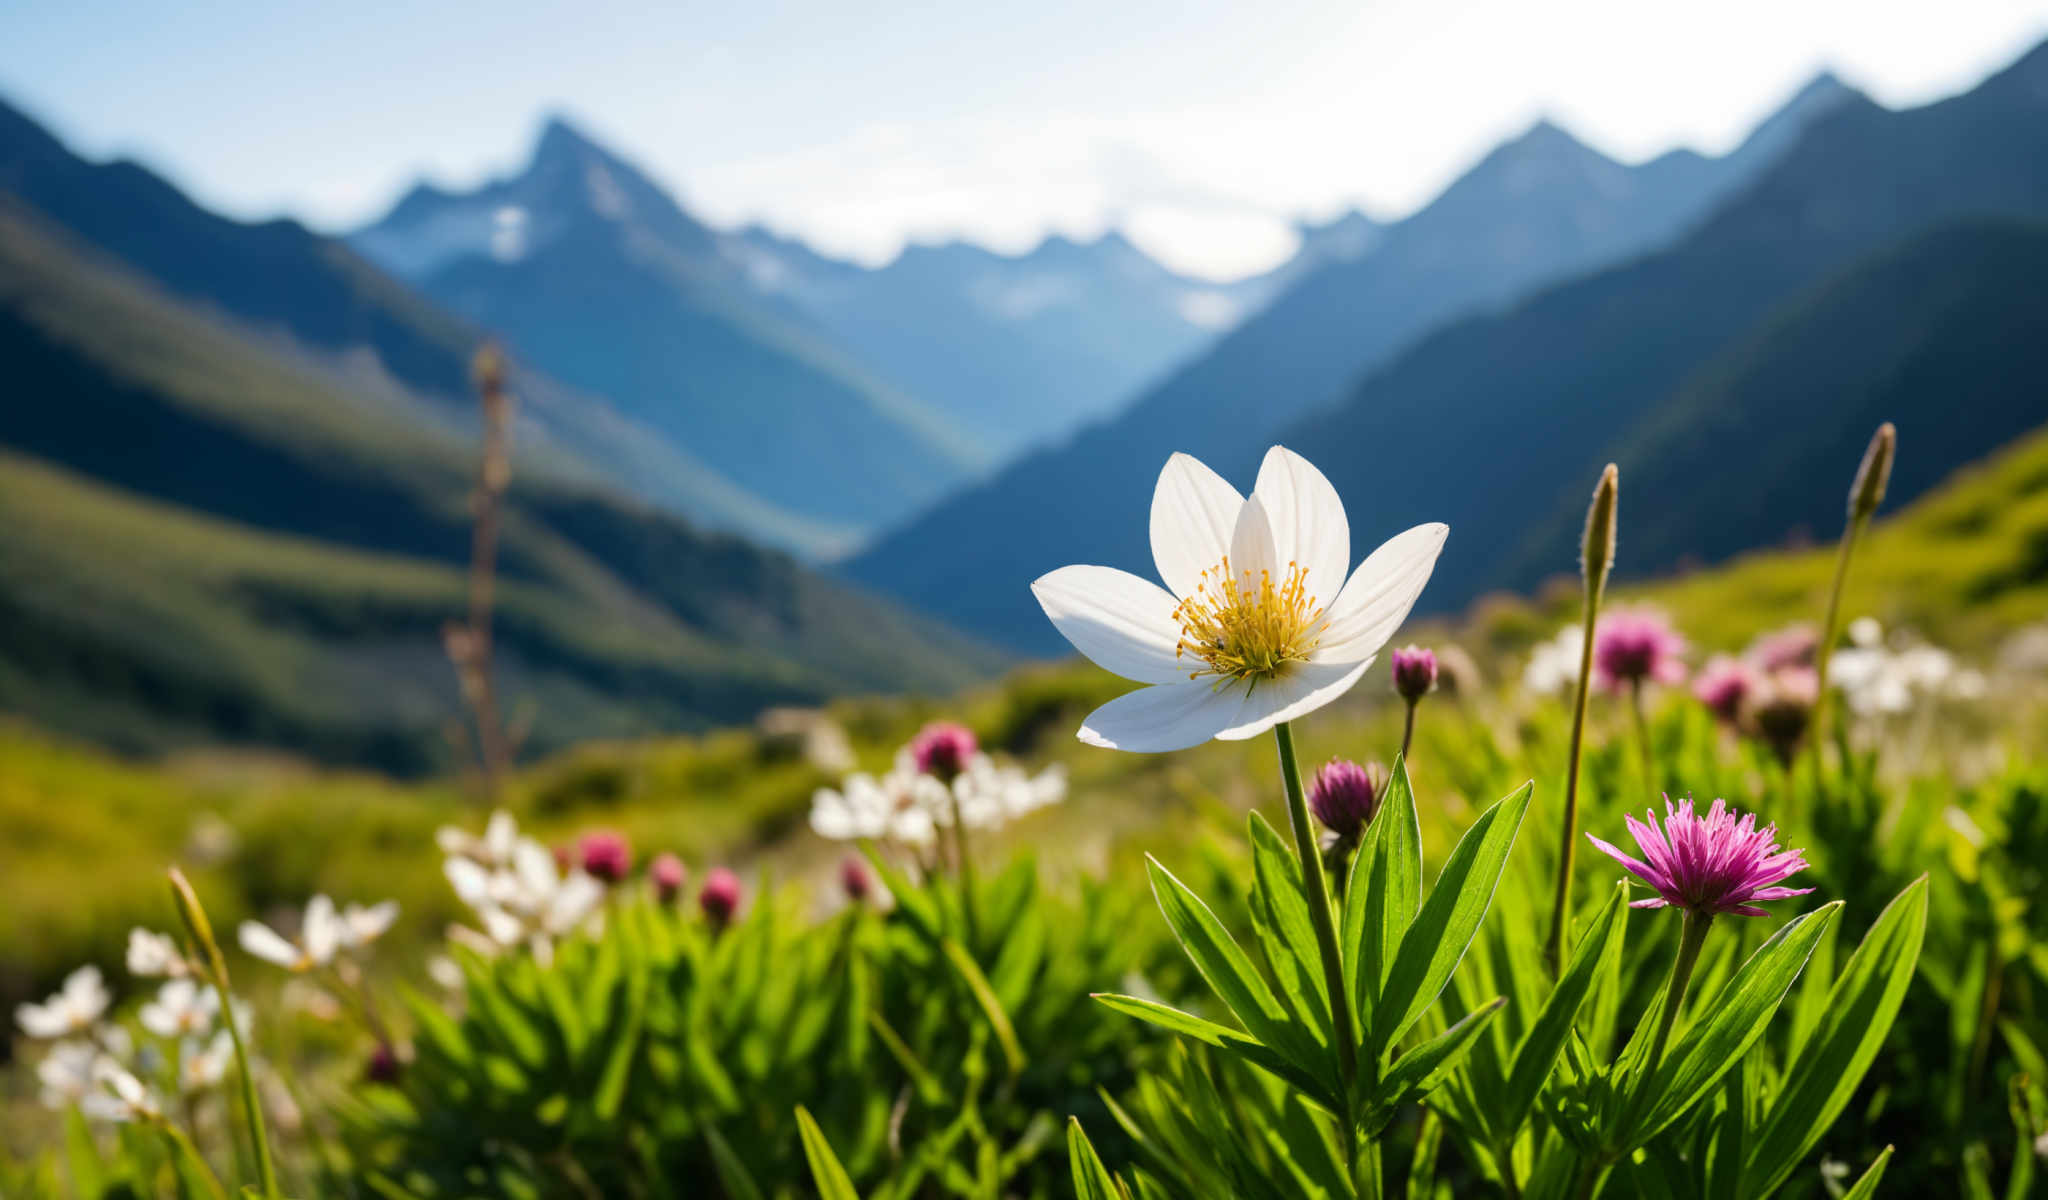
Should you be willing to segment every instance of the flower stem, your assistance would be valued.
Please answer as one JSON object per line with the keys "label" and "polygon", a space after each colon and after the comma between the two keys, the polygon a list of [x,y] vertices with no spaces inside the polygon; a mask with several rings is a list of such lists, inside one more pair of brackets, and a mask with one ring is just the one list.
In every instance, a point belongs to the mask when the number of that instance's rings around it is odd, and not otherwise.
{"label": "flower stem", "polygon": [[1365,1138],[1360,1147],[1354,1171],[1356,1189],[1359,1200],[1382,1200],[1385,1190],[1381,1152],[1377,1141]]}
{"label": "flower stem", "polygon": [[1828,679],[1833,648],[1839,632],[1841,599],[1854,549],[1869,518],[1852,518],[1845,531],[1839,547],[1825,615],[1822,636],[1817,649],[1816,668],[1816,694],[1810,722],[1809,743],[1814,795],[1816,800],[1824,799],[1825,787],[1824,762],[1824,743],[1827,735]]}
{"label": "flower stem", "polygon": [[169,873],[175,905],[183,922],[203,956],[202,962],[218,996],[222,1023],[229,1034],[236,1062],[245,1114],[254,1148],[262,1194],[272,1200],[280,1195],[278,1181],[248,1054],[235,1016],[226,964],[205,913],[189,883],[175,866]]}
{"label": "flower stem", "polygon": [[[1348,1090],[1357,1076],[1357,1040],[1353,1030],[1349,999],[1344,983],[1341,956],[1323,867],[1302,784],[1290,726],[1283,721],[1274,727],[1283,784],[1287,797],[1290,822],[1302,868],[1305,897],[1320,947],[1343,1079]],[[1342,1117],[1348,1123],[1351,1119],[1348,1113]],[[1368,1151],[1376,1158],[1376,1147]]]}
{"label": "flower stem", "polygon": [[1401,757],[1404,763],[1408,761],[1415,727],[1416,713],[1419,700],[1408,699],[1401,749]]}
{"label": "flower stem", "polygon": [[1588,583],[1585,593],[1583,616],[1583,634],[1569,747],[1565,799],[1558,867],[1557,884],[1545,957],[1552,976],[1557,977],[1562,970],[1570,908],[1576,838],[1578,788],[1597,619],[1602,590]]}
{"label": "flower stem", "polygon": [[1687,910],[1684,915],[1680,943],[1672,968],[1664,999],[1664,1005],[1638,1084],[1639,1089],[1647,1087],[1659,1068],[1688,986],[1713,918],[1711,914]]}
{"label": "flower stem", "polygon": [[1653,750],[1645,709],[1642,680],[1638,678],[1631,681],[1630,690],[1631,707],[1637,740],[1645,795],[1657,795],[1658,787],[1655,777]]}
{"label": "flower stem", "polygon": [[967,833],[957,790],[949,780],[947,788],[950,801],[966,935],[966,946],[972,958],[979,943],[978,924],[974,891],[974,878]]}

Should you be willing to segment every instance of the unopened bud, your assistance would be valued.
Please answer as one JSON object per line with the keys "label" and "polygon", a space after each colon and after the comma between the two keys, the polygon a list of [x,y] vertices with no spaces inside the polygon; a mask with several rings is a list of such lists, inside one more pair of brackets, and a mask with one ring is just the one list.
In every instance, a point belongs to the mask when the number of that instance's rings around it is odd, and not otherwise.
{"label": "unopened bud", "polygon": [[1882,503],[1888,485],[1896,444],[1896,431],[1893,423],[1887,422],[1880,426],[1869,443],[1849,494],[1848,514],[1851,522],[1859,522],[1871,516]]}
{"label": "unopened bud", "polygon": [[505,357],[501,349],[494,343],[486,343],[477,350],[472,361],[472,376],[476,389],[487,395],[503,391],[506,371]]}
{"label": "unopened bud", "polygon": [[1395,691],[1411,703],[1418,700],[1436,687],[1438,676],[1438,664],[1435,654],[1429,649],[1412,645],[1391,651],[1391,673]]}
{"label": "unopened bud", "polygon": [[1590,594],[1596,596],[1602,591],[1615,555],[1618,496],[1618,468],[1611,462],[1605,469],[1596,487],[1588,513],[1582,544],[1582,569]]}
{"label": "unopened bud", "polygon": [[177,867],[170,867],[168,875],[175,906],[182,922],[195,943],[205,952],[217,954],[216,943],[207,917],[190,883]]}

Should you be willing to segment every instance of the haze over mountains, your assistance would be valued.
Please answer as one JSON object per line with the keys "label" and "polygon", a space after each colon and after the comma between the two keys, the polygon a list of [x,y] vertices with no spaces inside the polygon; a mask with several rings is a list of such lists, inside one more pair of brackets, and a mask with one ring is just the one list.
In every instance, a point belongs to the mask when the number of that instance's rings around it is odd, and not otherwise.
{"label": "haze over mountains", "polygon": [[[1808,125],[1854,96],[1839,80],[1824,74],[1802,89],[1734,151],[1717,159],[1679,150],[1634,167],[1614,162],[1547,121],[1494,150],[1421,211],[1383,230],[1370,252],[1311,271],[1205,353],[1105,423],[1084,430],[1070,442],[1030,456],[879,541],[845,566],[849,575],[1006,644],[1048,652],[1058,649],[1028,593],[1030,579],[1065,562],[1144,563],[1145,510],[1158,468],[1177,449],[1219,465],[1263,448],[1296,418],[1338,398],[1346,386],[1443,320],[1501,304],[1550,282],[1653,248],[1675,236],[1785,153]],[[1384,446],[1318,443],[1299,447],[1319,461],[1345,452],[1367,461],[1396,451]],[[955,548],[943,557],[923,552],[934,544]]]}

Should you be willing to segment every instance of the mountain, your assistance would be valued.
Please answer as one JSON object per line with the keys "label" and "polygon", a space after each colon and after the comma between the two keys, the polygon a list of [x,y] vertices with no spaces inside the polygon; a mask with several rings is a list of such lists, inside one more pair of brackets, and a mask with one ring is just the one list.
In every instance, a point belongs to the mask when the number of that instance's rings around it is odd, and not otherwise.
{"label": "mountain", "polygon": [[[140,751],[219,743],[282,746],[324,759],[412,772],[448,764],[443,728],[459,705],[439,630],[464,608],[474,450],[467,440],[413,419],[410,400],[351,393],[340,376],[264,330],[189,302],[11,198],[0,195],[0,367],[10,382],[0,428],[0,707],[65,732]],[[849,691],[958,688],[1001,664],[988,649],[775,554],[548,472],[516,472],[504,519],[498,641],[505,694],[533,719],[531,746],[539,751],[575,740],[742,721],[767,704],[812,702]]]}
{"label": "mountain", "polygon": [[904,516],[965,479],[985,461],[981,451],[934,413],[882,380],[796,309],[755,289],[721,249],[720,239],[632,166],[557,118],[546,125],[525,170],[462,195],[416,187],[382,219],[351,237],[355,248],[413,283],[432,299],[506,339],[515,353],[572,386],[600,395],[677,448],[777,509],[859,533]]}
{"label": "mountain", "polygon": [[[340,242],[315,234],[290,219],[246,224],[203,210],[166,181],[133,162],[90,163],[74,154],[28,116],[0,101],[0,196],[8,196],[187,302],[233,317],[332,371],[352,396],[384,395],[409,401],[401,406],[417,423],[459,429],[474,425],[467,365],[485,335],[473,325],[438,308]],[[706,524],[809,553],[842,547],[857,535],[844,523],[801,517],[754,496],[603,401],[530,369],[519,369],[514,380],[522,401],[521,451],[529,460],[615,486]]]}
{"label": "mountain", "polygon": [[1084,242],[1053,235],[1025,255],[1008,256],[965,242],[909,246],[892,262],[873,270],[827,258],[798,243],[753,226],[729,237],[728,251],[762,290],[784,297],[812,314],[854,353],[937,408],[1003,460],[1097,420],[1270,298],[1293,272],[1343,253],[1359,253],[1371,241],[1372,223],[1355,214],[1325,227],[1305,227],[1302,252],[1268,276],[1224,285],[1186,277],[1157,263],[1117,231]]}
{"label": "mountain", "polygon": [[[970,487],[866,549],[843,567],[845,573],[972,631],[1022,649],[1050,652],[1060,648],[1027,591],[1030,579],[1065,562],[1145,563],[1145,513],[1159,466],[1177,449],[1218,464],[1270,443],[1290,422],[1341,397],[1346,387],[1432,327],[1460,315],[1502,305],[1545,284],[1637,254],[1674,238],[1781,155],[1800,130],[1855,100],[1840,82],[1824,74],[1803,89],[1735,151],[1717,159],[1679,152],[1633,167],[1610,160],[1546,121],[1492,151],[1421,211],[1383,230],[1368,253],[1312,270],[1201,356],[1113,418]],[[1320,462],[1331,456],[1321,443],[1298,444]]]}

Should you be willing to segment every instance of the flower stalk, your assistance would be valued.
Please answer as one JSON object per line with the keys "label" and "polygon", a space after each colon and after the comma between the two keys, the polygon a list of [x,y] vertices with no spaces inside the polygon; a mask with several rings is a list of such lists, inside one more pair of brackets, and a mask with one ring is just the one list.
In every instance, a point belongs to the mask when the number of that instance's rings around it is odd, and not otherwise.
{"label": "flower stalk", "polygon": [[175,908],[201,955],[201,964],[217,993],[223,1025],[229,1035],[235,1057],[244,1111],[263,1195],[273,1200],[280,1195],[275,1165],[268,1142],[265,1123],[246,1047],[235,1017],[226,963],[196,894],[180,870],[173,866],[168,872]]}
{"label": "flower stalk", "polygon": [[1576,839],[1578,785],[1598,612],[1615,551],[1618,498],[1618,467],[1610,462],[1603,472],[1593,496],[1582,541],[1582,571],[1584,583],[1583,631],[1570,742],[1556,892],[1545,956],[1553,978],[1561,971],[1564,962]]}
{"label": "flower stalk", "polygon": [[1357,1076],[1357,1039],[1353,1031],[1348,993],[1345,987],[1340,950],[1323,865],[1302,784],[1291,729],[1286,721],[1273,726],[1291,826],[1302,870],[1305,897],[1319,945],[1331,1007],[1334,1037],[1338,1047],[1342,1077],[1348,1089]]}
{"label": "flower stalk", "polygon": [[1859,466],[1848,497],[1848,519],[1839,547],[1816,659],[1817,694],[1812,713],[1810,749],[1815,796],[1824,795],[1824,750],[1829,666],[1839,629],[1841,599],[1857,541],[1885,496],[1896,448],[1896,429],[1889,421],[1877,429]]}
{"label": "flower stalk", "polygon": [[1683,915],[1680,943],[1674,959],[1664,998],[1664,1004],[1638,1084],[1638,1088],[1647,1088],[1659,1068],[1713,918],[1710,911],[1687,909]]}

